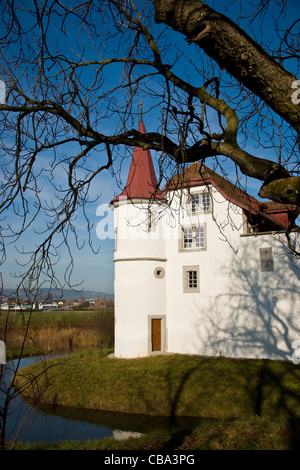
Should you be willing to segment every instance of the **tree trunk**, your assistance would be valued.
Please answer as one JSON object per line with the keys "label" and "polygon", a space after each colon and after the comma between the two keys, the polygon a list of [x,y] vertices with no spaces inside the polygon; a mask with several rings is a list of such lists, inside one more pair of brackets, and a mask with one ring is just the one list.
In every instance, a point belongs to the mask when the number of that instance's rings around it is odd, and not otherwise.
{"label": "tree trunk", "polygon": [[291,125],[300,136],[300,106],[292,103],[292,95],[294,91],[292,84],[297,78],[287,71],[262,49],[262,47],[251,38],[239,27],[224,15],[218,13],[199,0],[153,0],[155,11],[155,19],[157,23],[164,23],[183,34],[187,37],[187,42],[195,42],[213,59],[218,63],[220,67],[224,68],[240,82],[270,106],[274,111]]}

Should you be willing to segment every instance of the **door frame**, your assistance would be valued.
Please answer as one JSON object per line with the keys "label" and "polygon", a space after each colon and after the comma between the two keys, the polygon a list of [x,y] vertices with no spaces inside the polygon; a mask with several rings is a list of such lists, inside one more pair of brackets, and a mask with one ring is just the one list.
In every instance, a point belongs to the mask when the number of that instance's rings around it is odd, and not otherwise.
{"label": "door frame", "polygon": [[[166,336],[166,315],[149,315],[148,318],[148,350],[150,355],[160,354],[166,352],[167,347]],[[161,350],[159,351],[152,351],[152,320],[155,319],[160,319],[161,321]]]}

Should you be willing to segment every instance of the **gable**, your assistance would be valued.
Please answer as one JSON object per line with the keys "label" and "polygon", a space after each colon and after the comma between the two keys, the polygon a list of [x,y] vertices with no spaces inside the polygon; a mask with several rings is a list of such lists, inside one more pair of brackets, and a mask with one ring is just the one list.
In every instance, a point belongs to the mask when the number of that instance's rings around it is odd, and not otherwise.
{"label": "gable", "polygon": [[164,189],[164,193],[178,189],[200,187],[212,185],[225,199],[241,208],[246,216],[248,224],[253,230],[258,232],[286,230],[289,225],[290,214],[295,211],[295,207],[277,203],[273,203],[272,201],[262,202],[251,196],[246,192],[200,162],[195,162],[186,168],[177,175],[170,179]]}

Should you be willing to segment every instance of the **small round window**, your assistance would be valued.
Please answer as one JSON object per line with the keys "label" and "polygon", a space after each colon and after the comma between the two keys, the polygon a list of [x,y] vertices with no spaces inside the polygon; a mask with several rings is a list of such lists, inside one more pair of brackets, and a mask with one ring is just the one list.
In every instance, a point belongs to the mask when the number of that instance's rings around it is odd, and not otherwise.
{"label": "small round window", "polygon": [[160,267],[156,267],[158,268],[155,268],[154,273],[157,278],[163,278],[165,273],[165,272],[164,268]]}

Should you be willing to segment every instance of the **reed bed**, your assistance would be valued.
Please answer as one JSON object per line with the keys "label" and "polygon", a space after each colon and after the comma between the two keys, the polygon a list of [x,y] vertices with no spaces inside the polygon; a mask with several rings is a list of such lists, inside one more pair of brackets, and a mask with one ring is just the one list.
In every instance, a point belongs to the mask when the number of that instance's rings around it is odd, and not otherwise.
{"label": "reed bed", "polygon": [[[13,355],[17,355],[17,351],[24,345],[26,355],[32,355],[41,350],[46,353],[51,352],[70,352],[79,349],[93,348],[94,347],[104,349],[113,347],[114,335],[114,313],[112,308],[87,311],[45,312],[40,313],[34,312],[30,318],[22,315],[11,315],[6,326],[6,345],[9,353],[14,351]],[[5,318],[3,314],[0,318],[0,328],[4,328],[4,322]]]}
{"label": "reed bed", "polygon": [[69,327],[60,328],[55,326],[50,325],[42,328],[33,333],[28,342],[28,346],[38,344],[43,349],[50,351],[73,351],[73,349],[80,349],[90,347],[100,347],[102,338],[96,330],[89,330],[71,326]]}

